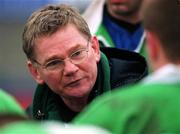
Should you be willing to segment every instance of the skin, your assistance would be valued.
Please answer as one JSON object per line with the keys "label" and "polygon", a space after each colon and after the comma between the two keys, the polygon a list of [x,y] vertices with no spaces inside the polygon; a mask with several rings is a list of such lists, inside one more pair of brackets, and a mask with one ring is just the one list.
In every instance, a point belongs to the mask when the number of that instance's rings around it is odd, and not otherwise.
{"label": "skin", "polygon": [[167,57],[164,50],[163,50],[161,41],[160,41],[158,37],[154,32],[150,31],[146,31],[147,44],[146,48],[148,53],[148,62],[152,70],[154,70],[154,71],[159,69],[165,65],[169,63],[171,63],[171,62]]}
{"label": "skin", "polygon": [[110,14],[112,16],[117,19],[126,21],[133,24],[140,22],[140,20],[139,13],[141,4],[143,0],[107,0],[106,3],[107,3],[107,7],[108,11]]}
{"label": "skin", "polygon": [[[97,64],[100,60],[100,56],[99,45],[95,36],[90,39],[88,50],[89,50],[87,58],[81,63],[77,65],[72,64],[69,60],[66,59],[64,69],[61,71],[49,71],[44,69],[40,66],[36,67],[28,60],[28,66],[31,73],[38,84],[46,83],[50,88],[54,92],[58,94],[64,101],[71,110],[76,111],[81,111],[83,107],[87,104],[87,101],[89,94],[93,87],[95,83],[97,75]],[[42,64],[44,64],[49,59],[56,58],[63,59],[67,58],[70,54],[78,49],[82,48],[86,48],[88,40],[78,31],[74,25],[68,23],[68,25],[60,29],[55,33],[50,36],[45,36],[40,38],[36,40],[36,45],[35,50],[36,56],[36,60]]]}

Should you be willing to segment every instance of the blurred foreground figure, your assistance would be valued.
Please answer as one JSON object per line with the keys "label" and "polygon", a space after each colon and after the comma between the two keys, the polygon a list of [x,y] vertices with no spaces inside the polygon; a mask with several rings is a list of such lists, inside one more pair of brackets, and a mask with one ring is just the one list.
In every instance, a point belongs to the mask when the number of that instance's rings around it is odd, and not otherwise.
{"label": "blurred foreground figure", "polygon": [[1,88],[0,91],[0,114],[9,114],[16,115],[20,115],[25,117],[26,115],[24,111],[16,101],[15,98],[10,95],[2,90]]}
{"label": "blurred foreground figure", "polygon": [[78,126],[66,125],[66,126],[57,122],[53,122],[47,121],[43,122],[29,121],[20,121],[18,122],[14,122],[2,127],[0,127],[0,134],[19,134],[23,133],[28,134],[111,134],[111,133],[101,128],[100,128],[93,126]]}
{"label": "blurred foreground figure", "polygon": [[16,101],[14,98],[14,97],[0,89],[0,127],[5,126],[3,125],[8,125],[10,123],[18,121],[25,120],[27,119],[27,114],[26,116],[25,112]]}
{"label": "blurred foreground figure", "polygon": [[82,126],[82,127],[63,124],[61,124],[57,122],[49,122],[47,121],[42,123],[28,119],[25,113],[25,112],[15,100],[14,98],[5,92],[1,89],[0,90],[0,134],[22,134],[20,133],[29,134],[55,134],[59,133],[64,134],[85,134],[83,133],[90,134],[112,134],[107,131],[101,128],[100,128],[93,126]]}
{"label": "blurred foreground figure", "polygon": [[180,128],[179,126],[180,122],[180,55],[180,2],[177,0],[144,0],[141,12],[143,23],[146,31],[148,44],[147,48],[149,56],[149,62],[154,72],[140,83],[138,85],[129,87],[124,90],[116,90],[110,95],[101,96],[96,100],[83,112],[73,121],[77,124],[91,124],[99,126],[108,130],[114,133],[121,134],[160,134],[164,133],[171,134],[180,134]]}

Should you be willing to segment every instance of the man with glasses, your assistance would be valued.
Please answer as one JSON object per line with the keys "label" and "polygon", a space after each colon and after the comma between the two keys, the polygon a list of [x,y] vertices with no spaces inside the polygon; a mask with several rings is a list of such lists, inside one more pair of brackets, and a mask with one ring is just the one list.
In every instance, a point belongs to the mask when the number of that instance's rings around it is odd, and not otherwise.
{"label": "man with glasses", "polygon": [[120,87],[132,83],[136,82],[146,75],[147,71],[146,61],[139,55],[135,53],[111,48],[104,48],[102,53],[99,49],[99,43],[96,37],[91,35],[87,24],[78,12],[74,9],[66,5],[49,5],[33,13],[28,20],[25,26],[23,34],[23,49],[27,57],[27,64],[30,72],[38,84],[35,93],[32,106],[32,115],[34,119],[43,120],[59,120],[63,122],[69,122],[87,105],[97,96],[101,95],[102,93],[107,92],[116,87]]}

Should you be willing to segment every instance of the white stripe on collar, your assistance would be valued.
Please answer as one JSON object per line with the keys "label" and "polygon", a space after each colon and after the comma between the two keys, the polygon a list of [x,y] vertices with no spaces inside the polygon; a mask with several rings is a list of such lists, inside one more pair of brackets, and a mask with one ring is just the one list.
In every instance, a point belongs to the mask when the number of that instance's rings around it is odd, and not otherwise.
{"label": "white stripe on collar", "polygon": [[154,83],[164,83],[169,84],[180,83],[180,66],[178,66],[173,64],[169,64],[167,65],[166,65],[161,68],[153,73],[147,77],[141,82],[149,84]]}

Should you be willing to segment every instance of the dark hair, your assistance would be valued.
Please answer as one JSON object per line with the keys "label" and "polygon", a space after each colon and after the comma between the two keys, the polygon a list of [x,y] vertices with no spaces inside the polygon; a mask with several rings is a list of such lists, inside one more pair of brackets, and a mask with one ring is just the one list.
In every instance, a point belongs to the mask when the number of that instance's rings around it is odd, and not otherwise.
{"label": "dark hair", "polygon": [[142,22],[144,26],[145,29],[153,32],[157,35],[161,42],[163,50],[164,50],[168,59],[174,62],[176,62],[180,60],[180,1],[178,0],[145,0],[142,6],[141,12]]}

